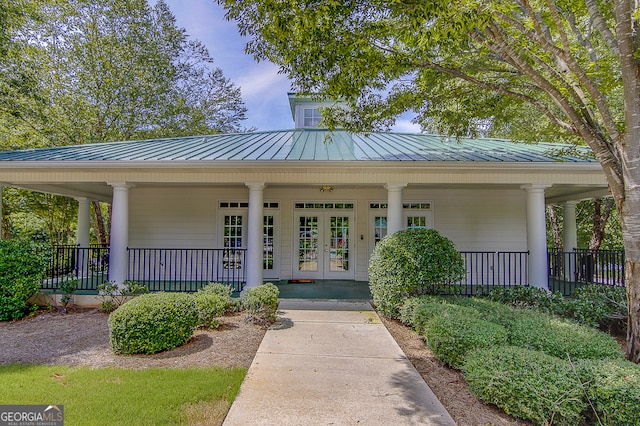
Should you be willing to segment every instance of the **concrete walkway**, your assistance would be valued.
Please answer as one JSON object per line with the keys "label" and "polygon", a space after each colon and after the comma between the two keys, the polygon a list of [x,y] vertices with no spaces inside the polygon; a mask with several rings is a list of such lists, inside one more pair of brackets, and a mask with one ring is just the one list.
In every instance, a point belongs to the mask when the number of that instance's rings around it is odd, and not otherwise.
{"label": "concrete walkway", "polygon": [[277,322],[267,331],[238,394],[224,422],[224,426],[272,425],[455,425],[453,420],[415,369],[367,302],[302,300],[290,299],[280,301]]}

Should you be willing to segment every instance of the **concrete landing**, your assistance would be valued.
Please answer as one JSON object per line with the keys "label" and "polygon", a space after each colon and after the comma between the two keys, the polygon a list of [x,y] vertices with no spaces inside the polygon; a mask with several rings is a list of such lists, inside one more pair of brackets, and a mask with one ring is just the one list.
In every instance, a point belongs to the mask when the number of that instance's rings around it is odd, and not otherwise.
{"label": "concrete landing", "polygon": [[453,420],[415,369],[367,302],[329,301],[287,299],[280,302],[277,321],[266,333],[238,394],[224,422],[224,426],[272,425],[455,425]]}

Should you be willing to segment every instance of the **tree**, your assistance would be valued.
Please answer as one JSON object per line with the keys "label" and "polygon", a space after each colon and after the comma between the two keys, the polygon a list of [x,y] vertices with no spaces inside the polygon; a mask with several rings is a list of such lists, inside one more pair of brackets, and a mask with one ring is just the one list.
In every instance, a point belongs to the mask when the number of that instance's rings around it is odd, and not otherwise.
{"label": "tree", "polygon": [[[124,140],[239,131],[246,110],[239,89],[216,68],[208,51],[199,41],[190,39],[183,29],[177,27],[174,17],[163,0],[151,7],[146,0],[40,0],[36,2],[19,1],[13,6],[0,6],[0,18],[9,10],[15,18],[10,25],[0,27],[0,42],[12,48],[5,57],[7,68],[14,71],[13,86],[0,84],[0,145],[7,149],[117,141]],[[103,210],[98,202],[92,202],[96,236],[101,243],[108,241],[108,218],[103,218]]]}
{"label": "tree", "polygon": [[453,6],[449,0],[416,1],[264,0],[217,0],[227,8],[229,18],[237,20],[241,33],[251,37],[246,49],[259,60],[270,60],[280,65],[301,92],[323,93],[332,98],[343,97],[352,109],[326,111],[326,124],[333,125],[341,122],[351,131],[389,126],[395,116],[406,111],[415,111],[417,122],[454,135],[464,135],[476,132],[478,119],[504,125],[520,114],[525,117],[545,117],[535,129],[553,129],[562,139],[582,141],[588,145],[602,166],[620,217],[626,254],[626,276],[629,311],[627,346],[627,358],[640,363],[640,55],[638,34],[640,14],[637,0],[462,0]]}

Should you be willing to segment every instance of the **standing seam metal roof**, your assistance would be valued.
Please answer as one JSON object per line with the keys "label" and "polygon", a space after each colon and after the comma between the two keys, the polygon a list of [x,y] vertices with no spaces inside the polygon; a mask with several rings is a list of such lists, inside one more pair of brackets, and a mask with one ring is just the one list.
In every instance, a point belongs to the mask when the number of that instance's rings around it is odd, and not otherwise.
{"label": "standing seam metal roof", "polygon": [[452,139],[436,135],[380,132],[367,134],[353,134],[342,131],[332,131],[312,129],[292,130],[197,136],[102,143],[0,152],[0,161],[96,161],[160,161],[360,161],[412,161],[479,162],[559,162],[594,163],[595,159],[589,157],[590,150],[586,147],[577,147],[579,153],[575,155],[559,155],[553,153],[568,147],[564,144],[550,143],[526,144],[497,139]]}

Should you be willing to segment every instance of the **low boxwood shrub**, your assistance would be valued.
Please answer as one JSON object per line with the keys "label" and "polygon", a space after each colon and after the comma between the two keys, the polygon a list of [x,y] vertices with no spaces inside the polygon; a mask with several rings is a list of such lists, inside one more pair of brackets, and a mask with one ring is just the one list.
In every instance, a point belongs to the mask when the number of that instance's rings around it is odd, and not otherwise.
{"label": "low boxwood shrub", "polygon": [[492,301],[485,298],[473,297],[459,297],[451,299],[451,303],[471,308],[478,312],[478,315],[481,319],[499,324],[505,327],[509,328],[514,322],[518,318],[519,312],[517,309],[502,303]]}
{"label": "low boxwood shrub", "polygon": [[585,386],[587,396],[595,412],[589,415],[592,424],[602,424],[614,426],[640,426],[640,365],[625,361],[589,361],[580,361],[577,367],[580,373],[581,380]]}
{"label": "low boxwood shrub", "polygon": [[278,303],[279,289],[273,283],[266,283],[252,288],[246,289],[241,297],[241,302],[244,309],[248,312],[249,316],[252,320],[269,322],[275,320],[276,312]]}
{"label": "low boxwood shrub", "polygon": [[142,295],[130,300],[111,313],[108,320],[111,349],[118,354],[150,354],[172,349],[185,343],[192,335],[199,322],[198,311],[194,299],[191,295],[183,293],[151,293]]}
{"label": "low boxwood shrub", "polygon": [[628,301],[625,287],[594,284],[578,287],[573,293],[571,297],[567,299],[566,304],[567,316],[583,324],[590,325],[596,327],[603,324],[612,317],[622,319],[626,319],[628,311]]}
{"label": "low boxwood shrub", "polygon": [[[502,346],[507,344],[507,330],[501,325],[479,319],[468,315],[467,309],[456,309],[443,312],[429,320],[424,329],[424,335],[427,345],[431,350],[436,358],[454,368],[458,369],[462,368],[466,355],[473,350],[495,346]],[[458,306],[455,308],[464,308]]]}
{"label": "low boxwood shrub", "polygon": [[495,288],[489,293],[488,298],[494,301],[511,305],[518,308],[535,309],[544,312],[559,315],[564,315],[566,308],[566,300],[559,292],[553,293],[545,289],[529,286],[513,286],[509,287],[501,287]]}
{"label": "low boxwood shrub", "polygon": [[0,321],[19,319],[35,309],[26,301],[38,292],[43,279],[49,266],[50,251],[41,245],[21,240],[0,240]]}
{"label": "low boxwood shrub", "polygon": [[437,296],[416,296],[405,299],[398,310],[398,319],[404,324],[417,330],[421,330],[426,322],[440,309],[447,309],[442,305],[449,305],[446,300]]}
{"label": "low boxwood shrub", "polygon": [[463,368],[463,372],[472,392],[482,400],[500,407],[508,414],[521,418],[531,420],[540,425],[579,425],[583,417],[582,413],[587,409],[587,404],[584,400],[582,387],[573,368],[569,362],[535,350],[505,346],[495,346],[468,353]]}
{"label": "low boxwood shrub", "polygon": [[372,297],[377,309],[385,315],[392,317],[397,317],[401,302],[406,298],[423,294],[437,294],[448,293],[448,288],[461,280],[465,272],[463,259],[451,241],[433,229],[411,229],[402,230],[386,236],[376,245],[369,262],[369,284]]}
{"label": "low boxwood shrub", "polygon": [[212,328],[217,328],[219,324],[218,318],[225,314],[231,303],[231,298],[232,290],[230,286],[219,283],[210,283],[193,294],[194,299],[197,307],[200,320],[200,325]]}
{"label": "low boxwood shrub", "polygon": [[523,311],[509,328],[509,340],[512,345],[530,349],[539,350],[553,356],[565,359],[569,358],[574,359],[618,359],[622,357],[620,346],[612,336],[598,330],[557,317],[532,311]]}

